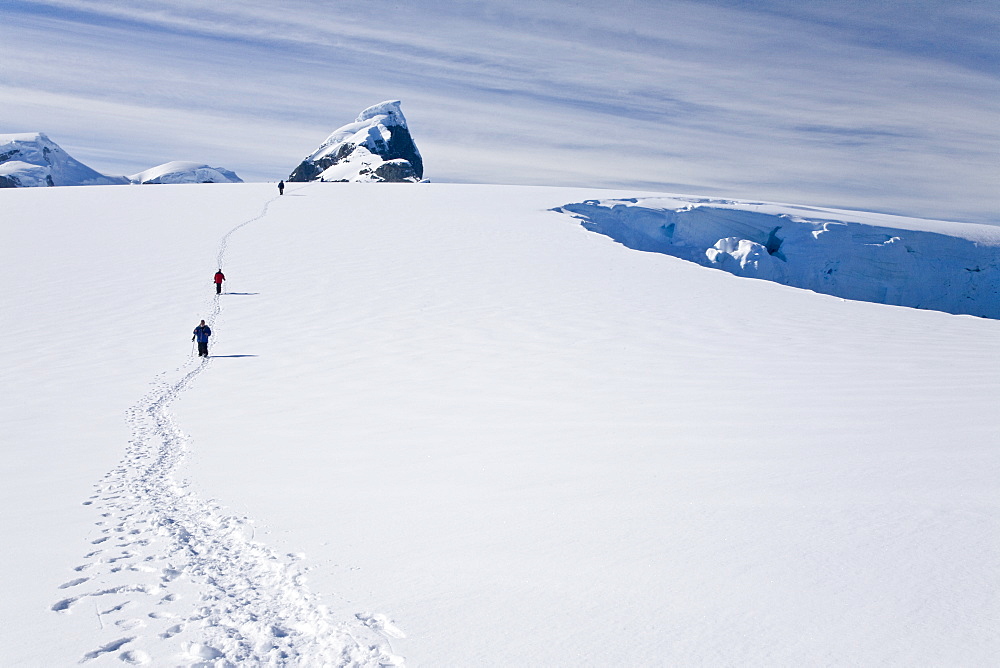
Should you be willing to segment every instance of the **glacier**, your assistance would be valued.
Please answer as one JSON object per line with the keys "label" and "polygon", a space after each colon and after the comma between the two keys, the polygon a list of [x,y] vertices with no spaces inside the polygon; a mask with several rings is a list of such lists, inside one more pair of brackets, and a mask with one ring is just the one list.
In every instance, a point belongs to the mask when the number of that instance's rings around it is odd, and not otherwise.
{"label": "glacier", "polygon": [[565,205],[555,210],[575,216],[586,229],[606,235],[632,249],[665,254],[748,278],[762,279],[847,299],[1000,319],[1000,227],[795,205],[682,196],[660,197],[590,200]]}

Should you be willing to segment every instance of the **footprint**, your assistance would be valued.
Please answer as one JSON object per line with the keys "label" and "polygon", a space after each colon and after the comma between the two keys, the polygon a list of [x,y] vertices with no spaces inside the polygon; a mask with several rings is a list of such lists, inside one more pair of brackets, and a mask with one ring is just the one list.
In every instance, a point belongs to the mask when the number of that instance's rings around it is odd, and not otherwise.
{"label": "footprint", "polygon": [[185,648],[188,654],[194,658],[199,658],[209,660],[220,658],[224,656],[223,652],[210,646],[199,643],[189,643]]}
{"label": "footprint", "polygon": [[155,573],[159,570],[154,567],[146,566],[140,564],[136,565],[129,565],[126,569],[133,572],[144,573]]}
{"label": "footprint", "polygon": [[161,639],[168,639],[174,636],[183,631],[183,627],[180,623],[170,627],[160,634]]}
{"label": "footprint", "polygon": [[405,633],[395,625],[393,621],[383,614],[377,614],[359,613],[354,616],[364,624],[375,631],[387,636],[395,638],[406,638]]}
{"label": "footprint", "polygon": [[140,627],[145,626],[145,622],[139,619],[126,619],[115,622],[116,626],[124,630],[129,631]]}
{"label": "footprint", "polygon": [[70,598],[64,599],[56,603],[51,606],[51,610],[58,612],[69,612],[70,608],[73,604],[79,600],[79,597],[72,597]]}
{"label": "footprint", "polygon": [[85,577],[81,578],[78,578],[67,582],[59,586],[59,589],[65,589],[80,585],[81,584],[86,582],[91,578]]}
{"label": "footprint", "polygon": [[150,663],[152,659],[149,654],[141,650],[129,650],[131,651],[126,651],[119,655],[120,660],[125,663],[136,665],[144,665]]}
{"label": "footprint", "polygon": [[134,637],[127,637],[112,642],[98,649],[85,654],[81,660],[81,663],[95,659],[104,654],[117,651],[127,644],[135,639]]}
{"label": "footprint", "polygon": [[97,545],[105,542],[110,539],[108,538],[110,537],[105,536],[92,541],[91,540],[91,544]]}

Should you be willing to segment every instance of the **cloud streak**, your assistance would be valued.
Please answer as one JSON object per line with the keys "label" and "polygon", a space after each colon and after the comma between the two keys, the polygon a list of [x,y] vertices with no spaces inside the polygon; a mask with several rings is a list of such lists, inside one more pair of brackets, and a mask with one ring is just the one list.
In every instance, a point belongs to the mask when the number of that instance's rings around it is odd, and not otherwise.
{"label": "cloud streak", "polygon": [[[810,2],[807,9],[783,0],[753,3],[719,1],[681,2],[444,2],[398,3],[376,0],[357,6],[291,2],[160,3],[154,8],[114,2],[53,0],[5,6],[0,87],[5,132],[43,130],[83,161],[107,173],[129,173],[172,159],[213,162],[253,181],[283,177],[334,128],[351,120],[362,108],[384,99],[400,98],[432,180],[650,188],[688,187],[698,192],[997,223],[1000,80],[986,34],[996,20],[971,29],[988,8],[984,1],[937,8],[941,3],[879,3],[879,11],[854,2]],[[922,52],[916,47],[934,18],[941,34]],[[885,6],[901,11],[894,23]]]}

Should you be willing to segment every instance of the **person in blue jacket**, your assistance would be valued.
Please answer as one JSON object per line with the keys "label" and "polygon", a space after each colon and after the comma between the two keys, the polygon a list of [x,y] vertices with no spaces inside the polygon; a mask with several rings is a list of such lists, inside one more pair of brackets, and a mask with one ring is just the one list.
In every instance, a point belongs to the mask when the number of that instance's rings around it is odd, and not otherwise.
{"label": "person in blue jacket", "polygon": [[199,357],[203,356],[208,358],[208,340],[212,333],[210,327],[206,324],[205,320],[201,320],[200,325],[194,329],[192,341],[197,340],[198,346],[198,353]]}

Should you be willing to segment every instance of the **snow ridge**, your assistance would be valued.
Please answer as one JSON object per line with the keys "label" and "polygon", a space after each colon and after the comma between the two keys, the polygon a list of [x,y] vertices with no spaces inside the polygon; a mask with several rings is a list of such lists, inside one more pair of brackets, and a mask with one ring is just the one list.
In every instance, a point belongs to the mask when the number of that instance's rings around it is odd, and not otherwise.
{"label": "snow ridge", "polygon": [[128,177],[129,181],[136,184],[167,184],[190,183],[242,183],[243,181],[233,171],[220,167],[213,167],[203,163],[184,161],[171,161],[146,170]]}
{"label": "snow ridge", "polygon": [[[189,439],[174,422],[169,406],[211,365],[210,358],[196,358],[192,355],[184,365],[155,379],[153,389],[126,412],[132,434],[123,459],[97,486],[97,492],[85,503],[98,508],[100,536],[91,542],[93,548],[75,569],[77,576],[60,586],[73,594],[50,606],[61,614],[92,608],[101,628],[100,646],[80,656],[83,664],[114,653],[124,663],[203,666],[267,665],[352,666],[402,665],[402,659],[382,651],[386,633],[380,639],[366,620],[339,623],[305,584],[305,571],[297,555],[282,556],[254,540],[253,521],[228,514],[219,504],[201,499],[173,476],[189,449]],[[266,215],[271,199],[259,215],[234,227],[221,240],[218,258],[221,267],[231,235]],[[220,297],[213,294],[208,324],[213,324],[221,311]],[[375,641],[364,645],[355,637],[359,634]]]}

